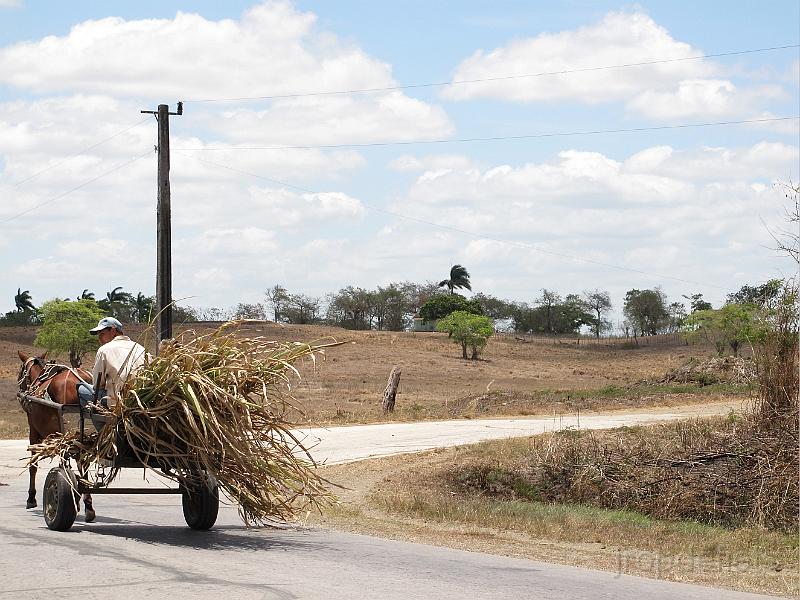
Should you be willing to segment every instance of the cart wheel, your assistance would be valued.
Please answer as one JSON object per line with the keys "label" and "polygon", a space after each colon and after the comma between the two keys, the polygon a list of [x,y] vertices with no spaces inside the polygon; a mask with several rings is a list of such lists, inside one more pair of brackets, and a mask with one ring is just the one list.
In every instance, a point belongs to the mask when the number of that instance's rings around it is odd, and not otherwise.
{"label": "cart wheel", "polygon": [[68,531],[75,521],[77,510],[77,500],[75,492],[70,484],[70,479],[63,467],[55,467],[49,471],[45,483],[43,494],[43,511],[46,524],[51,530],[62,531]]}
{"label": "cart wheel", "polygon": [[213,526],[218,516],[219,504],[218,485],[216,479],[210,475],[203,475],[202,477],[188,480],[181,484],[183,512],[185,520],[189,527],[196,530],[208,530]]}

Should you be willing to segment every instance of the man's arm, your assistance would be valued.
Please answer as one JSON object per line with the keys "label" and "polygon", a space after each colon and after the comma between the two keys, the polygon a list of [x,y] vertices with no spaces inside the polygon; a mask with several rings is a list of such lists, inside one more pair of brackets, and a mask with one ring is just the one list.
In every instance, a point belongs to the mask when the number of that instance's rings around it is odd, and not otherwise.
{"label": "man's arm", "polygon": [[104,353],[100,350],[98,350],[92,373],[92,381],[94,389],[97,390],[103,389],[105,382],[103,381],[106,368]]}

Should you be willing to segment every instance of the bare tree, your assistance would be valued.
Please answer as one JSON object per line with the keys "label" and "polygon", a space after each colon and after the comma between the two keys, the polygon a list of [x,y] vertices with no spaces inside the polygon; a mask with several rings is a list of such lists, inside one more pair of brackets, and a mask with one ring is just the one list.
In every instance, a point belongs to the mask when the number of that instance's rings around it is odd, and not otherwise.
{"label": "bare tree", "polygon": [[800,265],[800,184],[795,184],[790,181],[786,183],[777,184],[782,187],[785,196],[790,202],[789,206],[785,208],[785,214],[789,229],[778,228],[778,231],[770,231],[770,234],[776,242],[778,251],[792,258],[796,262]]}
{"label": "bare tree", "polygon": [[583,296],[587,306],[595,313],[596,319],[590,328],[598,339],[602,330],[610,328],[610,322],[604,319],[603,315],[609,312],[612,307],[610,296],[608,292],[596,289],[593,291],[584,291]]}

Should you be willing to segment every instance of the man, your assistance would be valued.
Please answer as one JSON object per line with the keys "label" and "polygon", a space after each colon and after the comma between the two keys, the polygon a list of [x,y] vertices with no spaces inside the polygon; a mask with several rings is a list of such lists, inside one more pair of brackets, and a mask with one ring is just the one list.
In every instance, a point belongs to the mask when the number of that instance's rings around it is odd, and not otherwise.
{"label": "man", "polygon": [[150,358],[144,347],[133,341],[123,333],[123,326],[116,318],[107,317],[100,320],[97,326],[89,331],[93,335],[97,335],[101,345],[97,352],[95,363],[92,373],[93,385],[83,383],[79,384],[78,389],[81,404],[84,408],[87,404],[95,401],[95,390],[100,390],[96,397],[101,400],[104,406],[108,406],[106,396],[113,404],[117,402],[123,387],[128,378]]}

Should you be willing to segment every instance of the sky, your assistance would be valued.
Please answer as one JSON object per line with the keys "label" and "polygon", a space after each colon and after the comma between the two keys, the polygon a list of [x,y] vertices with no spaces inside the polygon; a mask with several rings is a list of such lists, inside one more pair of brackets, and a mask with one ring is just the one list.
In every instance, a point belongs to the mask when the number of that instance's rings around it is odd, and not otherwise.
{"label": "sky", "polygon": [[114,287],[155,293],[156,121],[139,111],[184,101],[184,114],[170,118],[174,297],[203,308],[264,300],[264,290],[279,283],[293,292],[319,296],[349,285],[371,288],[399,281],[440,281],[456,263],[470,270],[473,291],[532,303],[544,288],[563,294],[607,289],[619,315],[626,290],[661,287],[671,302],[699,292],[716,306],[740,286],[793,275],[797,264],[775,252],[771,234],[785,226],[784,184],[800,179],[800,2],[619,2],[568,0],[561,2],[402,2],[325,1],[207,2],[143,1],[130,3],[0,0],[0,311],[13,310],[16,289],[30,290],[35,304],[92,290],[100,297]]}

